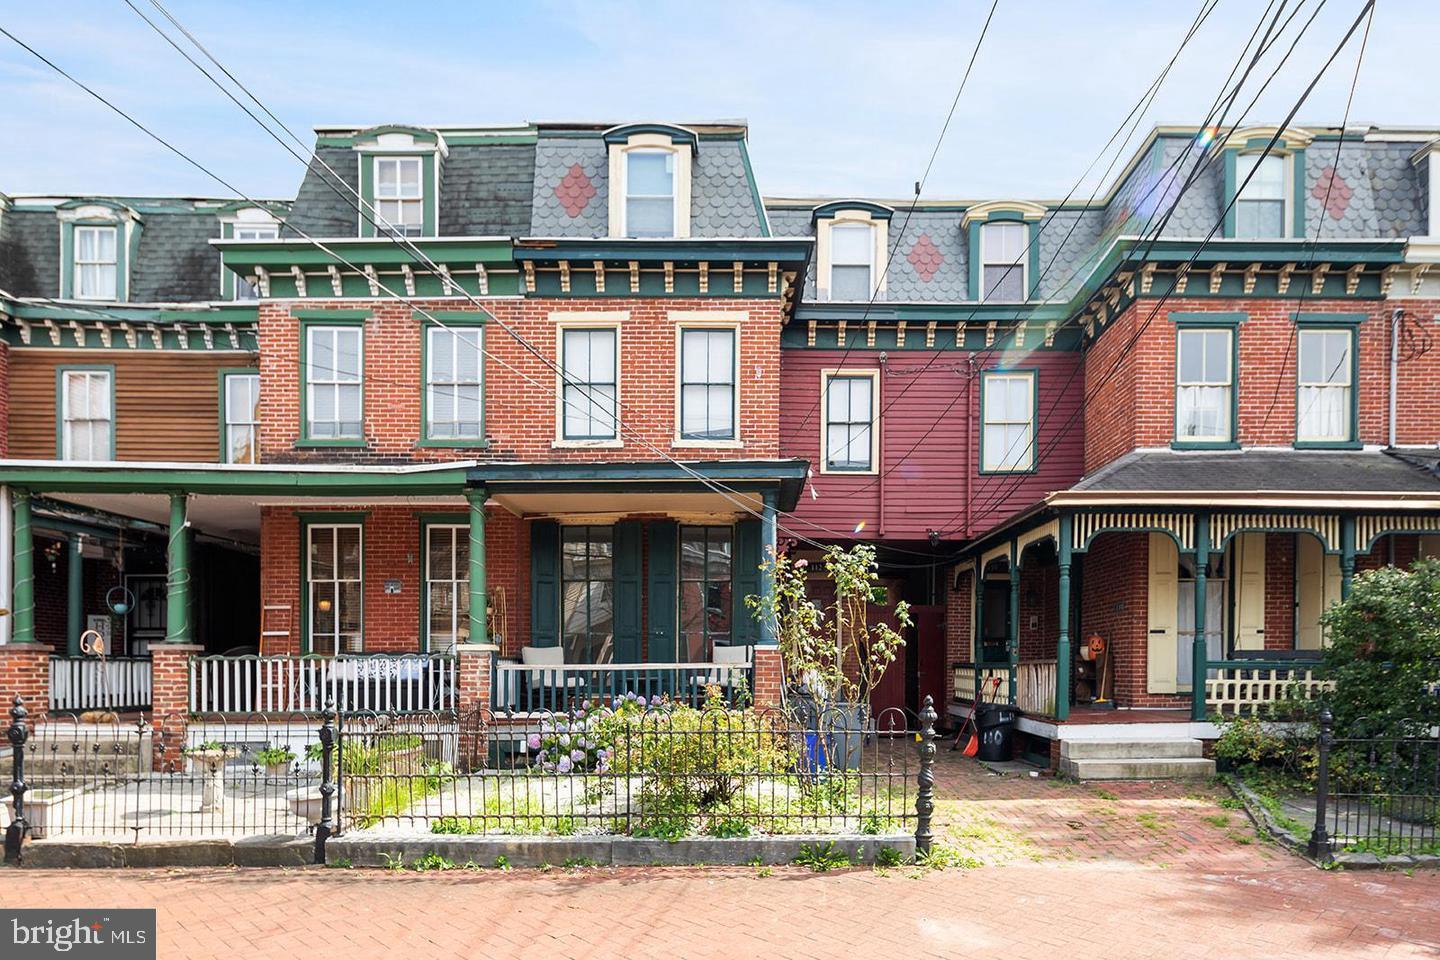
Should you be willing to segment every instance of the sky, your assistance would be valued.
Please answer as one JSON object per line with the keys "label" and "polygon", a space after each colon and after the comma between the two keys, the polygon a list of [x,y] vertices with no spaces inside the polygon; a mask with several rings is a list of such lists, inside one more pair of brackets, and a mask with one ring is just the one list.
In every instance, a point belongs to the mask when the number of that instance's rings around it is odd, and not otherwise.
{"label": "sky", "polygon": [[[484,124],[528,121],[749,120],[752,162],[766,196],[908,196],[926,168],[991,0],[918,3],[835,0],[726,0],[722,3],[526,0],[522,2],[208,2],[161,0],[275,115],[300,134],[325,124]],[[924,189],[925,198],[1057,198],[1102,178],[1111,153],[1083,180],[1083,173],[1179,45],[1202,1],[1001,0]],[[0,0],[0,24],[252,197],[293,197],[304,168],[186,62],[121,0]],[[8,193],[229,196],[231,192],[153,142],[0,35],[0,191]],[[1440,4],[1432,0],[1379,0],[1351,111],[1351,122],[1440,127]],[[1261,0],[1221,0],[1183,52],[1129,146],[1155,123],[1194,123],[1204,116],[1265,8]],[[1292,36],[1317,7],[1321,12],[1247,119],[1281,121],[1359,13],[1364,0],[1289,0]],[[1358,31],[1299,111],[1296,122],[1335,123],[1342,117],[1361,41]],[[149,0],[133,0],[143,12],[164,23]],[[1279,60],[1289,40],[1276,47],[1265,73]]]}

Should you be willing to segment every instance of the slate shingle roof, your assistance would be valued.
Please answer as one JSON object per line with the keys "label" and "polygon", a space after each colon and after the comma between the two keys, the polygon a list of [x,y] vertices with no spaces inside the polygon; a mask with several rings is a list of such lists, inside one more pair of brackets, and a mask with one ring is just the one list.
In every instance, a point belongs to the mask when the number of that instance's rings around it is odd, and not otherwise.
{"label": "slate shingle roof", "polygon": [[1352,452],[1253,450],[1226,452],[1137,451],[1129,453],[1076,483],[1071,490],[1108,491],[1224,492],[1235,491],[1310,492],[1344,494],[1351,492],[1420,492],[1440,495],[1440,477],[1414,457],[1375,451]]}

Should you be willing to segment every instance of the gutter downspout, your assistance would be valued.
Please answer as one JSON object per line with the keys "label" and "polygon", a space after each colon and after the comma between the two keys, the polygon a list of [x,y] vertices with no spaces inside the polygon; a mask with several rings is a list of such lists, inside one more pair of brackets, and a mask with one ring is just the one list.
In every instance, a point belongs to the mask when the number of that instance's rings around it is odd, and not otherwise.
{"label": "gutter downspout", "polygon": [[1389,372],[1388,446],[1393,450],[1397,445],[1398,368],[1398,338],[1401,320],[1404,314],[1404,308],[1395,308],[1391,313]]}
{"label": "gutter downspout", "polygon": [[967,539],[971,537],[973,528],[972,505],[972,473],[975,468],[976,460],[973,454],[973,423],[979,412],[975,407],[972,400],[972,394],[974,379],[974,359],[972,354],[966,358],[966,368],[965,375],[966,413],[964,419],[964,467],[962,471],[963,529],[959,532],[962,538]]}
{"label": "gutter downspout", "polygon": [[884,451],[885,433],[882,422],[884,406],[883,401],[885,393],[884,384],[887,373],[888,353],[882,350],[878,359],[880,373],[876,393],[877,408],[875,414],[879,436],[876,443],[876,455],[878,475],[878,513],[877,536],[881,537],[885,536],[886,523],[885,464]]}

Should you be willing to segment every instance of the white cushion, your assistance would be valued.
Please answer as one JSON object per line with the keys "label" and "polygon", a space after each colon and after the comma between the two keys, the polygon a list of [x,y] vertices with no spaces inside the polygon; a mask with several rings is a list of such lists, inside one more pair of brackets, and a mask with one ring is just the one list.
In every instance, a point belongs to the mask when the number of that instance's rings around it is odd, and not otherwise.
{"label": "white cushion", "polygon": [[751,657],[751,648],[747,646],[715,646],[713,652],[712,661],[716,663],[729,664],[749,664]]}
{"label": "white cushion", "polygon": [[522,648],[521,653],[523,663],[528,664],[558,665],[564,664],[564,648],[558,645],[551,647],[542,647],[526,646]]}

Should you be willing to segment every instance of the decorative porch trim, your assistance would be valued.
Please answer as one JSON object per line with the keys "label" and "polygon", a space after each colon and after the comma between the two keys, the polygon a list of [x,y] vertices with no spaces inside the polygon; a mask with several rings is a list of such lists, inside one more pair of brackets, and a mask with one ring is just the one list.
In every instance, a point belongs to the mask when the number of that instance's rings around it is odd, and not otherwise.
{"label": "decorative porch trim", "polygon": [[1047,539],[1053,539],[1058,549],[1060,542],[1060,525],[1057,519],[1021,534],[1015,539],[1015,553],[1017,566],[1023,566],[1023,557],[1025,549],[1029,546]]}
{"label": "decorative porch trim", "polygon": [[1072,534],[1072,551],[1087,552],[1092,541],[1100,534],[1126,532],[1160,532],[1171,536],[1181,552],[1193,552],[1195,548],[1195,519],[1192,514],[1181,512],[1107,512],[1093,513],[1079,512],[1074,515]]}
{"label": "decorative porch trim", "polygon": [[1341,551],[1341,519],[1339,515],[1266,513],[1216,513],[1211,516],[1211,533],[1212,545],[1215,550],[1222,550],[1233,536],[1242,532],[1308,532],[1320,539],[1326,553],[1338,555]]}
{"label": "decorative porch trim", "polygon": [[991,561],[1002,557],[1009,561],[1012,546],[1012,542],[1007,541],[1000,544],[981,555],[977,564],[977,580],[983,580],[985,570]]}
{"label": "decorative porch trim", "polygon": [[1358,515],[1355,520],[1356,536],[1356,552],[1366,554],[1371,551],[1380,537],[1395,534],[1440,534],[1440,516],[1413,516],[1393,515]]}

